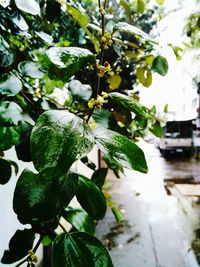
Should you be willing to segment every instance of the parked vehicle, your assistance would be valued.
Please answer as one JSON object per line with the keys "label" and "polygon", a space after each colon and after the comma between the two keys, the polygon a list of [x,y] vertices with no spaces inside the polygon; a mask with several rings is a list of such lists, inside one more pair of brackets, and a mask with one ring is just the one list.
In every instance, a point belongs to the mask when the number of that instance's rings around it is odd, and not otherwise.
{"label": "parked vehicle", "polygon": [[163,156],[166,156],[173,153],[184,153],[190,156],[193,150],[193,131],[194,127],[193,120],[188,120],[186,121],[168,121],[163,129],[163,136],[160,140],[159,145],[158,147]]}

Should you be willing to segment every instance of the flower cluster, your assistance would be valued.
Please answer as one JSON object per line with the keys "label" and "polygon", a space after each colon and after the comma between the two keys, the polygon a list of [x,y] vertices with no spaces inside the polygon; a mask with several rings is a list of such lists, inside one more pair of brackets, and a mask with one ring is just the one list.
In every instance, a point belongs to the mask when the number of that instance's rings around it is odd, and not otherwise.
{"label": "flower cluster", "polygon": [[97,108],[101,109],[104,103],[106,103],[109,101],[106,99],[108,96],[109,95],[105,92],[102,92],[100,96],[99,94],[96,99],[92,98],[90,100],[88,103],[88,107],[91,109],[93,108]]}

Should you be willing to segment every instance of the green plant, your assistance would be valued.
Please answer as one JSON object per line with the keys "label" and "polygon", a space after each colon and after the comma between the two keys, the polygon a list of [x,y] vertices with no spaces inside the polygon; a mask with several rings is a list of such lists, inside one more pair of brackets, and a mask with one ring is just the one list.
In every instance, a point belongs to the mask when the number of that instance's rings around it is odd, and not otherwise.
{"label": "green plant", "polygon": [[[118,178],[124,167],[146,173],[148,169],[143,151],[136,144],[138,137],[142,137],[146,129],[150,129],[157,136],[161,136],[161,129],[155,108],[149,109],[139,103],[139,97],[135,85],[140,83],[147,87],[151,85],[153,71],[165,76],[168,69],[167,60],[158,53],[157,44],[148,34],[129,23],[136,23],[149,29],[156,22],[146,23],[153,13],[145,11],[145,1],[135,1],[132,5],[127,1],[122,1],[118,4],[114,1],[78,1],[31,0],[27,1],[11,0],[9,4],[0,4],[0,25],[1,29],[0,42],[0,67],[2,74],[0,80],[0,149],[1,153],[0,168],[4,170],[0,177],[0,183],[4,184],[10,180],[13,165],[17,171],[16,163],[5,158],[4,151],[14,147],[19,160],[34,162],[35,172],[25,169],[18,179],[13,200],[13,207],[21,224],[29,224],[30,228],[17,231],[10,241],[9,246],[1,259],[2,263],[9,264],[21,260],[16,266],[26,262],[30,266],[34,266],[37,259],[35,253],[40,243],[53,244],[52,266],[98,266],[105,267],[113,266],[107,250],[94,235],[95,223],[103,218],[106,212],[107,204],[111,206],[116,219],[120,219],[121,213],[112,202],[101,191],[109,168],[113,171]],[[107,168],[99,168],[86,157],[95,144],[102,153]],[[73,163],[80,160],[94,171],[91,180],[74,171]],[[74,209],[68,206],[75,195],[83,209]],[[61,216],[73,226],[72,231],[68,233],[60,222]],[[59,224],[65,232],[58,236],[55,230]],[[37,234],[41,237],[32,247]],[[106,12],[111,16],[114,18],[107,20]],[[58,90],[62,97],[57,99]]]}

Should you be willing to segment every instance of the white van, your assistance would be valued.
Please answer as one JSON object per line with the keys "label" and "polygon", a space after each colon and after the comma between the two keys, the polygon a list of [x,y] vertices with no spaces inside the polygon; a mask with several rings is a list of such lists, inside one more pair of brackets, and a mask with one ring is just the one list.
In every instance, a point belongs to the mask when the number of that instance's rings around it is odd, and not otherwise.
{"label": "white van", "polygon": [[163,129],[163,136],[160,140],[159,145],[159,149],[163,156],[168,156],[169,154],[176,153],[184,153],[190,156],[193,150],[193,131],[194,125],[191,120],[188,121],[168,121]]}

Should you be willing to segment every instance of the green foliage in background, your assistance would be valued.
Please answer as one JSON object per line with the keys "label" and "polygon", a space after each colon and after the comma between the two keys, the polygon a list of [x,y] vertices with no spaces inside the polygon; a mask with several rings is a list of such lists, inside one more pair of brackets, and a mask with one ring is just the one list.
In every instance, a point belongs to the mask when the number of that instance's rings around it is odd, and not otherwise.
{"label": "green foliage in background", "polygon": [[[121,219],[122,215],[103,188],[109,168],[118,178],[124,167],[145,173],[148,169],[144,154],[137,144],[138,138],[143,137],[147,128],[158,137],[162,132],[155,108],[149,109],[139,103],[137,84],[150,87],[155,72],[163,76],[168,72],[168,61],[159,53],[158,44],[148,34],[156,22],[156,11],[147,8],[147,2],[143,0],[135,1],[122,0],[118,3],[114,1],[98,1],[86,0],[82,1],[26,0],[0,1],[0,171],[0,185],[8,182],[14,170],[17,176],[18,169],[16,163],[5,157],[4,151],[14,147],[19,160],[33,163],[35,171],[25,169],[18,178],[13,199],[13,208],[20,222],[29,225],[28,229],[18,230],[10,240],[9,249],[4,252],[1,262],[5,264],[11,264],[21,260],[16,266],[27,262],[27,266],[35,266],[37,259],[35,253],[40,243],[53,246],[52,266],[87,267],[113,267],[112,262],[106,248],[95,236],[95,224],[105,216],[107,206],[111,207],[117,222]],[[104,168],[95,165],[87,156],[95,145],[100,150],[105,164]],[[93,171],[92,177],[86,177],[76,171],[73,164],[79,160]],[[80,209],[69,208],[69,203],[75,196],[80,204]],[[61,217],[73,226],[69,234],[60,222]],[[61,235],[56,232],[58,224],[64,231]],[[159,5],[165,1],[157,1]]]}

